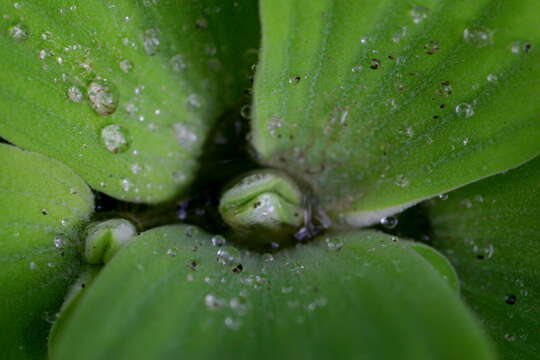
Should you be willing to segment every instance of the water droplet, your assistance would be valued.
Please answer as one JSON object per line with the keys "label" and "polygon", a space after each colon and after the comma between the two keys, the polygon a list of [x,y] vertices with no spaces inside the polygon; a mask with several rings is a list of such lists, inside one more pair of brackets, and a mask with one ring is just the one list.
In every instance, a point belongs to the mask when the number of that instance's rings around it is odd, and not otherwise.
{"label": "water droplet", "polygon": [[444,193],[446,194],[442,194],[438,195],[438,198],[441,200],[447,200],[448,198],[448,194]]}
{"label": "water droplet", "polygon": [[180,123],[180,122],[172,125],[175,135],[178,141],[184,148],[188,149],[192,149],[195,144],[196,144],[198,140],[198,136],[194,131],[192,125],[187,123]]}
{"label": "water droplet", "polygon": [[130,167],[131,172],[134,174],[139,174],[142,170],[142,169],[141,165],[137,164],[138,163],[133,163]]}
{"label": "water droplet", "polygon": [[176,184],[180,184],[185,182],[187,180],[187,176],[181,171],[175,171],[172,173],[172,177]]}
{"label": "water droplet", "polygon": [[200,96],[196,94],[191,94],[187,97],[186,101],[187,105],[191,107],[192,108],[200,108],[202,104]]}
{"label": "water droplet", "polygon": [[407,34],[407,27],[402,27],[397,31],[396,31],[392,37],[392,41],[395,43],[399,43]]}
{"label": "water droplet", "polygon": [[127,150],[129,146],[129,133],[127,129],[117,124],[112,124],[104,127],[101,131],[101,138],[102,142],[107,149],[108,150],[113,153],[119,153],[123,152]]}
{"label": "water droplet", "polygon": [[463,33],[464,40],[468,43],[476,47],[480,48],[492,44],[494,31],[485,27],[481,26],[475,26],[470,28],[466,28]]}
{"label": "water droplet", "polygon": [[352,72],[360,72],[363,68],[363,66],[359,64],[357,65],[356,65],[352,68]]}
{"label": "water droplet", "polygon": [[229,304],[231,309],[236,313],[240,315],[244,315],[247,312],[248,306],[247,300],[243,297],[233,297],[232,299],[231,297]]}
{"label": "water droplet", "polygon": [[414,24],[419,24],[429,17],[430,13],[429,9],[419,6],[415,6],[409,11],[409,15],[410,15]]}
{"label": "water droplet", "polygon": [[241,322],[239,319],[235,319],[231,317],[226,317],[224,321],[225,326],[230,329],[235,331],[241,328]]}
{"label": "water droplet", "polygon": [[219,235],[216,235],[211,238],[212,245],[216,247],[221,247],[225,245],[226,244],[226,240],[223,236]]}
{"label": "water droplet", "polygon": [[67,95],[69,100],[73,102],[80,103],[83,101],[83,93],[81,89],[79,87],[75,86],[72,86],[68,88]]}
{"label": "water droplet", "polygon": [[369,43],[370,41],[369,37],[363,37],[360,39],[360,43],[363,45],[365,45]]}
{"label": "water droplet", "polygon": [[491,74],[491,73],[487,75],[487,81],[492,82],[497,82],[498,80],[498,76],[495,74]]}
{"label": "water droplet", "polygon": [[132,71],[134,67],[134,63],[129,60],[125,59],[121,61],[120,60],[119,65],[120,68],[124,73],[128,73]]}
{"label": "water droplet", "polygon": [[332,251],[338,251],[342,249],[344,245],[344,243],[338,238],[331,237],[327,237],[325,240],[326,244],[328,249]]}
{"label": "water droplet", "polygon": [[28,29],[22,24],[20,23],[8,28],[8,35],[13,39],[16,41],[21,42],[27,40],[28,36]]}
{"label": "water droplet", "polygon": [[30,270],[36,270],[38,266],[37,265],[35,262],[30,262],[29,265]]}
{"label": "water droplet", "polygon": [[380,224],[384,227],[388,229],[394,229],[398,224],[398,218],[394,216],[387,216],[389,217],[384,217],[380,219]]}
{"label": "water droplet", "polygon": [[187,68],[187,65],[183,56],[184,55],[178,54],[170,58],[169,62],[171,67],[175,72],[179,72],[184,69]]}
{"label": "water droplet", "polygon": [[410,182],[408,178],[404,175],[402,174],[400,174],[396,176],[395,183],[398,186],[403,188],[409,186]]}
{"label": "water droplet", "polygon": [[211,294],[207,294],[204,299],[205,304],[209,310],[215,310],[220,308],[224,305],[224,301],[223,300],[216,297],[215,295]]}
{"label": "water droplet", "polygon": [[247,105],[243,105],[240,111],[240,115],[244,118],[246,119],[250,119],[251,107],[249,104],[245,104]]}
{"label": "water droplet", "polygon": [[283,125],[281,118],[279,116],[273,115],[269,120],[267,124],[267,128],[270,133],[270,135],[275,136],[277,135],[277,130],[281,129]]}
{"label": "water droplet", "polygon": [[187,226],[185,229],[185,235],[190,238],[196,236],[198,233],[198,229],[196,227],[192,226]]}
{"label": "water droplet", "polygon": [[127,179],[122,179],[121,182],[122,189],[126,192],[128,192],[130,189],[132,185],[130,181]]}
{"label": "water droplet", "polygon": [[232,266],[236,266],[241,263],[241,257],[240,253],[236,248],[228,246],[228,247],[221,248],[217,250],[216,254],[217,258],[217,262],[222,265]]}
{"label": "water droplet", "polygon": [[290,78],[289,79],[288,81],[289,83],[294,85],[299,83],[301,79],[301,77],[297,75],[298,76],[294,76]]}
{"label": "water droplet", "polygon": [[160,32],[158,28],[152,28],[145,30],[143,34],[143,44],[145,51],[147,55],[152,56],[158,53],[159,49],[160,42],[159,37],[159,32]]}
{"label": "water droplet", "polygon": [[169,248],[166,253],[167,255],[171,257],[175,257],[177,254],[175,250],[171,248]]}
{"label": "water droplet", "polygon": [[101,115],[109,115],[115,112],[117,108],[119,100],[119,94],[116,86],[106,79],[96,78],[88,84],[87,94],[91,106],[95,112]]}
{"label": "water droplet", "polygon": [[466,118],[472,117],[474,114],[474,110],[472,106],[472,105],[465,103],[461,103],[455,107],[455,111],[458,116]]}
{"label": "water droplet", "polygon": [[56,236],[53,241],[55,248],[60,249],[62,249],[64,245],[63,240],[63,238],[59,236]]}
{"label": "water droplet", "polygon": [[39,59],[43,60],[47,57],[48,53],[47,50],[43,49],[42,48],[39,52]]}
{"label": "water droplet", "polygon": [[269,263],[274,261],[274,257],[273,255],[269,253],[266,253],[262,255],[262,258],[265,263]]}
{"label": "water droplet", "polygon": [[519,41],[515,41],[511,46],[511,50],[513,54],[518,54],[522,52],[529,52],[531,48],[531,44],[527,42]]}
{"label": "water droplet", "polygon": [[281,288],[281,292],[284,294],[288,294],[292,292],[294,289],[295,288],[291,286],[289,287],[283,287]]}

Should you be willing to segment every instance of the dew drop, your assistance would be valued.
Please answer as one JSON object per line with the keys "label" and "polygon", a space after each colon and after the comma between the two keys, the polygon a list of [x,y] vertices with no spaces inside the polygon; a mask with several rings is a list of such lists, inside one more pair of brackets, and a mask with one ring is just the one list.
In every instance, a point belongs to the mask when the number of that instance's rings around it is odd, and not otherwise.
{"label": "dew drop", "polygon": [[221,299],[212,294],[207,294],[204,299],[205,304],[208,309],[211,310],[215,310],[220,308],[224,305],[224,301]]}
{"label": "dew drop", "polygon": [[266,253],[262,255],[262,258],[265,263],[269,263],[274,261],[274,257],[273,255],[269,253]]}
{"label": "dew drop", "polygon": [[90,105],[95,112],[101,115],[109,115],[115,112],[118,106],[119,98],[119,94],[115,85],[106,79],[97,78],[89,83],[87,91],[88,98],[90,102]]}
{"label": "dew drop", "polygon": [[356,72],[354,73],[362,71],[363,67],[362,65],[358,64],[359,65],[355,65],[352,69],[352,72]]}
{"label": "dew drop", "polygon": [[129,60],[125,59],[121,61],[120,60],[119,65],[120,68],[124,73],[128,73],[132,71],[134,67],[134,63]]}
{"label": "dew drop", "polygon": [[301,77],[297,75],[298,76],[294,76],[290,78],[289,79],[288,81],[289,83],[294,85],[299,83],[301,79]]}
{"label": "dew drop", "polygon": [[327,237],[325,240],[326,244],[328,249],[332,251],[338,251],[342,249],[344,245],[344,244],[339,238]]}
{"label": "dew drop", "polygon": [[127,179],[122,179],[121,182],[122,189],[126,192],[128,192],[130,189],[132,185],[130,181]]}
{"label": "dew drop", "polygon": [[202,105],[202,101],[200,96],[196,94],[190,94],[186,99],[186,103],[191,109],[200,108]]}
{"label": "dew drop", "polygon": [[185,229],[185,235],[190,238],[191,238],[197,235],[198,233],[198,229],[196,227],[192,226],[187,226]]}
{"label": "dew drop", "polygon": [[230,329],[235,331],[241,328],[241,321],[238,319],[237,319],[230,317],[226,317],[224,321],[225,326]]}
{"label": "dew drop", "polygon": [[233,266],[240,264],[241,260],[240,252],[236,249],[236,248],[228,246],[230,247],[224,247],[217,250],[216,254],[217,258],[217,262],[222,265]]}
{"label": "dew drop", "polygon": [[474,110],[472,106],[472,105],[465,103],[461,103],[455,107],[455,111],[458,116],[466,118],[472,117],[474,114]]}
{"label": "dew drop", "polygon": [[394,216],[387,216],[389,217],[384,217],[380,219],[380,224],[384,227],[388,229],[394,229],[398,224],[398,218]]}
{"label": "dew drop", "polygon": [[470,28],[466,28],[463,33],[464,40],[468,43],[476,47],[480,48],[492,44],[494,31],[485,27],[481,26],[475,26]]}
{"label": "dew drop", "polygon": [[53,241],[55,248],[60,249],[62,249],[64,247],[64,243],[62,237],[58,236],[56,237],[55,237]]}
{"label": "dew drop", "polygon": [[486,80],[487,78],[487,81],[494,83],[492,82],[497,82],[498,80],[498,76],[495,74],[490,74],[492,73],[488,74]]}
{"label": "dew drop", "polygon": [[127,129],[117,124],[112,124],[104,127],[101,131],[101,139],[103,144],[110,152],[115,153],[119,153],[123,152],[127,150],[129,146],[129,133]]}
{"label": "dew drop", "polygon": [[146,54],[150,56],[156,55],[158,53],[159,49],[160,42],[159,37],[159,28],[152,28],[145,30],[143,34],[143,44]]}
{"label": "dew drop", "polygon": [[68,88],[67,95],[69,100],[76,103],[82,103],[83,99],[83,93],[81,89],[79,87],[75,86],[72,86]]}
{"label": "dew drop", "polygon": [[429,9],[419,6],[415,6],[409,11],[409,15],[410,15],[414,24],[419,24],[429,17],[430,13]]}
{"label": "dew drop", "polygon": [[131,172],[134,174],[139,174],[142,170],[142,166],[137,163],[133,163],[130,167]]}
{"label": "dew drop", "polygon": [[36,270],[38,266],[37,265],[35,262],[30,262],[29,265],[30,270]]}
{"label": "dew drop", "polygon": [[171,257],[175,257],[177,254],[175,250],[171,248],[169,248],[166,253],[167,255]]}
{"label": "dew drop", "polygon": [[223,236],[219,235],[216,235],[211,238],[212,245],[216,247],[221,247],[225,245],[226,244],[226,240]]}
{"label": "dew drop", "polygon": [[184,55],[178,54],[170,58],[169,62],[171,67],[175,72],[179,72],[184,69],[187,68],[187,65],[183,56]]}
{"label": "dew drop", "polygon": [[249,104],[245,104],[247,105],[243,105],[240,111],[240,115],[244,118],[246,119],[250,119],[251,107]]}
{"label": "dew drop", "polygon": [[410,182],[408,178],[404,175],[402,174],[400,174],[396,176],[395,183],[398,186],[404,188],[408,186],[409,186]]}
{"label": "dew drop", "polygon": [[20,42],[27,40],[28,36],[28,29],[22,24],[20,23],[15,25],[8,28],[8,35],[14,40]]}
{"label": "dew drop", "polygon": [[187,123],[181,123],[179,122],[172,125],[175,135],[180,145],[187,149],[192,149],[197,142],[198,138],[197,134],[193,131],[193,126]]}
{"label": "dew drop", "polygon": [[444,193],[446,194],[439,194],[438,197],[440,200],[447,200],[448,198],[448,194]]}

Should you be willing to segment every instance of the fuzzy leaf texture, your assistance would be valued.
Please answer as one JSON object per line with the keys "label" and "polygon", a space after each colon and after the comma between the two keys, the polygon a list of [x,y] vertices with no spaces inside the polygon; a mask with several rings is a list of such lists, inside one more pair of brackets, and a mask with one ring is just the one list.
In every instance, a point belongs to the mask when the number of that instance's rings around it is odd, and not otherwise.
{"label": "fuzzy leaf texture", "polygon": [[197,161],[208,132],[220,114],[239,103],[244,89],[249,86],[250,67],[256,60],[258,40],[257,2],[252,0],[227,1],[211,0],[154,0],[74,1],[48,0],[44,1],[0,2],[0,39],[0,102],[3,112],[0,122],[0,135],[16,145],[51,156],[63,162],[77,172],[95,189],[126,201],[154,203],[167,200],[184,191],[193,179],[198,167]]}
{"label": "fuzzy leaf texture", "polygon": [[485,338],[449,283],[441,274],[447,274],[447,270],[438,271],[406,242],[398,241],[385,234],[373,232],[354,232],[329,235],[301,248],[279,252],[273,256],[243,253],[228,246],[213,246],[211,236],[192,226],[168,226],[146,231],[120,252],[102,271],[63,324],[50,350],[51,359],[179,359],[274,359],[278,358],[289,359],[462,359],[464,355],[471,359],[493,359],[493,353]]}
{"label": "fuzzy leaf texture", "polygon": [[540,2],[533,0],[514,2],[500,0],[340,1],[326,0],[261,0],[262,40],[261,60],[256,79],[254,105],[253,142],[263,164],[284,169],[308,182],[336,223],[351,226],[363,226],[375,223],[382,217],[395,213],[420,201],[521,164],[535,157],[540,151],[540,104],[536,98],[540,88],[540,33],[536,25],[540,20]]}
{"label": "fuzzy leaf texture", "polygon": [[82,229],[93,210],[93,196],[85,183],[69,169],[55,160],[49,159],[42,155],[21,150],[9,145],[0,144],[0,194],[0,318],[0,323],[3,329],[0,333],[1,357],[7,359],[35,359],[41,357],[45,352],[47,334],[56,313],[62,303],[68,287],[77,275],[79,270],[78,242]]}

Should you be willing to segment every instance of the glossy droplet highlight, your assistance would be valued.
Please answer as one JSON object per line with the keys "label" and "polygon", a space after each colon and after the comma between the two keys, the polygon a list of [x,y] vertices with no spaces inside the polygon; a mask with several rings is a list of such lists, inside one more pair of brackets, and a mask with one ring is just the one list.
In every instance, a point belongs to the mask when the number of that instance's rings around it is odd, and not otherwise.
{"label": "glossy droplet highlight", "polygon": [[133,62],[132,62],[129,60],[125,59],[121,61],[120,60],[119,65],[120,69],[125,73],[128,73],[132,71],[134,66]]}
{"label": "glossy droplet highlight", "polygon": [[216,247],[221,247],[225,245],[226,244],[226,240],[223,236],[219,235],[216,235],[211,238],[212,245]]}
{"label": "glossy droplet highlight", "polygon": [[384,217],[380,219],[380,224],[384,227],[388,229],[394,229],[398,224],[398,218],[394,216],[387,216],[389,217]]}
{"label": "glossy droplet highlight", "polygon": [[25,25],[24,25],[20,23],[15,25],[8,28],[8,33],[9,37],[16,41],[21,42],[27,40],[28,36],[28,30]]}
{"label": "glossy droplet highlight", "polygon": [[463,33],[463,37],[466,42],[474,46],[479,48],[484,47],[493,43],[493,37],[494,31],[485,27],[481,26],[475,26],[470,28],[466,28]]}
{"label": "glossy droplet highlight", "polygon": [[419,6],[415,6],[408,12],[411,17],[414,24],[419,24],[429,17],[430,13],[430,10],[424,7]]}
{"label": "glossy droplet highlight", "polygon": [[342,242],[339,238],[331,237],[327,237],[325,240],[326,244],[328,249],[332,251],[338,251],[342,249],[344,245],[343,240]]}
{"label": "glossy droplet highlight", "polygon": [[115,85],[106,79],[96,78],[88,84],[87,93],[90,105],[95,112],[101,115],[109,115],[115,112],[118,106],[119,98],[119,94]]}
{"label": "glossy droplet highlight", "polygon": [[474,114],[474,110],[472,106],[472,105],[465,103],[461,103],[455,107],[455,111],[458,116],[466,118],[472,117]]}
{"label": "glossy droplet highlight", "polygon": [[187,149],[192,149],[196,144],[198,140],[198,137],[194,130],[192,125],[187,123],[180,123],[180,122],[172,125],[175,135],[180,145]]}
{"label": "glossy droplet highlight", "polygon": [[67,92],[67,96],[70,101],[77,103],[82,103],[83,99],[83,93],[81,89],[79,87],[75,86],[71,86],[68,90]]}
{"label": "glossy droplet highlight", "polygon": [[159,50],[160,41],[159,38],[159,32],[160,34],[159,28],[152,28],[145,30],[143,34],[143,43],[144,49],[147,55],[152,56],[157,54]]}
{"label": "glossy droplet highlight", "polygon": [[101,139],[103,144],[110,152],[115,153],[120,153],[126,151],[129,147],[129,132],[125,128],[120,125],[116,124],[112,124],[104,127],[101,131]]}

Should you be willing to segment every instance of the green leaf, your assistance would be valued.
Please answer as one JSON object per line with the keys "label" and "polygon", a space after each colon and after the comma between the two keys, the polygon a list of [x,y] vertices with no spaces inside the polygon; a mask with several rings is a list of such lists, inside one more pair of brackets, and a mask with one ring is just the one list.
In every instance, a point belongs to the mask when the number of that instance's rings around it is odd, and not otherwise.
{"label": "green leaf", "polygon": [[[0,135],[19,146],[54,157],[72,168],[94,188],[117,198],[135,202],[157,202],[167,200],[187,187],[193,179],[197,168],[197,161],[209,130],[222,112],[239,104],[244,88],[249,86],[250,66],[256,61],[258,40],[257,3],[252,0],[226,1],[213,0],[195,1],[156,0],[72,1],[53,0],[38,4],[30,1],[0,3],[0,38],[0,105],[3,110]],[[233,37],[238,31],[243,37]]]}
{"label": "green leaf", "polygon": [[56,312],[60,307],[68,286],[77,275],[79,267],[78,245],[77,241],[82,227],[87,221],[93,210],[93,196],[86,184],[69,169],[56,161],[35,153],[27,152],[5,144],[0,144],[0,235],[0,323],[4,329],[0,332],[0,346],[3,358],[30,359],[40,358],[45,352],[46,338],[48,330]]}
{"label": "green leaf", "polygon": [[409,245],[378,232],[354,232],[329,235],[311,244],[262,256],[252,253],[241,253],[233,247],[212,247],[212,237],[191,226],[169,226],[146,231],[117,254],[102,271],[63,325],[51,350],[52,359],[157,359],[191,358],[196,359],[329,359],[463,359],[493,359],[491,349],[455,292],[424,258],[411,249]]}
{"label": "green leaf", "polygon": [[540,33],[536,25],[540,20],[540,2],[533,0],[514,2],[495,0],[463,1],[442,0],[398,1],[385,0],[337,1],[328,0],[314,1],[262,0],[261,7],[263,33],[261,57],[255,86],[253,143],[264,164],[284,169],[309,182],[333,218],[345,224],[356,226],[368,225],[422,200],[518,165],[540,153],[539,103],[535,96],[540,90]]}
{"label": "green leaf", "polygon": [[471,306],[480,316],[500,349],[502,359],[532,359],[537,357],[540,350],[538,331],[540,327],[540,227],[540,157],[519,168],[463,188],[449,194],[447,200],[431,201],[429,206],[434,234],[433,244],[447,254],[456,267],[462,281],[462,291]]}

